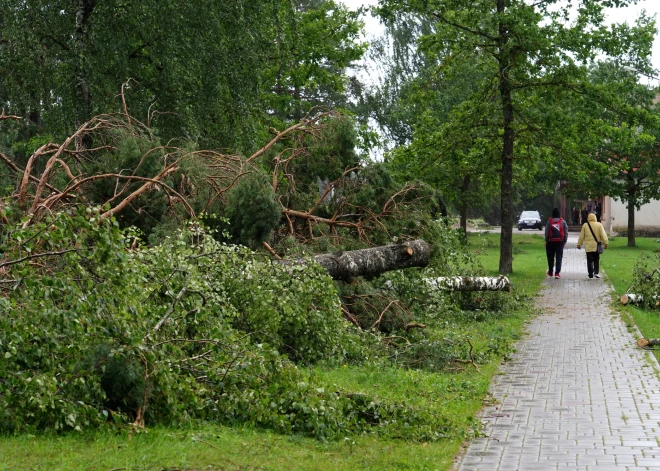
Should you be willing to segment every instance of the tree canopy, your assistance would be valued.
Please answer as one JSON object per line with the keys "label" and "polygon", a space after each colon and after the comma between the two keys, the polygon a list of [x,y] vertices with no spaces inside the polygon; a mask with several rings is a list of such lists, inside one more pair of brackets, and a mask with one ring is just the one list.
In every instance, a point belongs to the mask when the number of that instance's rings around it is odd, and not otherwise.
{"label": "tree canopy", "polygon": [[185,137],[204,145],[247,152],[256,150],[272,115],[299,119],[313,104],[337,105],[346,85],[345,68],[363,55],[364,46],[357,41],[361,25],[357,13],[349,11],[332,0],[306,0],[287,2],[281,0],[216,2],[109,1],[81,0],[76,2],[31,0],[26,2],[2,0],[0,7],[0,77],[4,85],[0,91],[0,104],[13,114],[26,117],[37,131],[60,137],[66,135],[95,115],[118,109],[120,91],[124,82],[126,104],[139,119],[157,126],[162,138]]}
{"label": "tree canopy", "polygon": [[[512,238],[514,185],[522,167],[534,169],[548,156],[564,157],[556,150],[569,148],[582,138],[578,132],[579,124],[567,118],[561,107],[553,105],[587,94],[597,97],[599,91],[592,87],[589,78],[589,66],[603,57],[613,57],[622,64],[641,70],[650,70],[649,56],[656,25],[652,19],[642,15],[635,25],[605,25],[604,9],[608,7],[623,7],[634,2],[625,0],[618,2],[588,0],[580,1],[578,9],[557,0],[532,3],[519,0],[442,0],[382,0],[378,10],[382,17],[388,19],[413,13],[433,21],[433,31],[418,37],[419,47],[435,60],[431,64],[437,71],[433,79],[437,83],[465,68],[465,63],[480,64],[478,69],[483,77],[476,89],[457,106],[454,118],[446,121],[451,128],[466,126],[471,130],[482,130],[481,139],[499,157],[498,172],[500,180],[500,208],[502,225],[500,273],[512,272]],[[482,153],[476,153],[477,158],[482,159]]]}

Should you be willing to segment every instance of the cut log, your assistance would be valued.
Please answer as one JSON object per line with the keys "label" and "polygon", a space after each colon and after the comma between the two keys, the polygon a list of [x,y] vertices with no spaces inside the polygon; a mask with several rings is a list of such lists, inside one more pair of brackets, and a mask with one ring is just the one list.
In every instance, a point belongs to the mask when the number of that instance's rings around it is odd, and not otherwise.
{"label": "cut log", "polygon": [[640,347],[646,347],[659,346],[660,344],[660,339],[651,339],[642,338],[638,339],[637,344]]}
{"label": "cut log", "polygon": [[415,240],[406,243],[376,247],[358,250],[316,255],[309,259],[290,259],[279,261],[279,263],[289,264],[294,263],[307,263],[311,260],[318,262],[329,274],[333,279],[346,281],[350,281],[359,276],[376,276],[388,271],[412,267],[424,267],[428,265],[431,251],[429,244],[422,240]]}
{"label": "cut log", "polygon": [[491,277],[475,277],[458,276],[454,277],[442,277],[425,279],[431,287],[452,291],[510,291],[511,287],[509,279],[505,276]]}
{"label": "cut log", "polygon": [[626,293],[621,296],[620,299],[621,304],[625,305],[630,304],[637,304],[643,302],[643,296],[641,295],[630,293]]}
{"label": "cut log", "polygon": [[[632,304],[640,304],[645,300],[641,294],[627,293],[620,296],[620,301],[623,305]],[[651,299],[656,300],[655,305],[660,307],[660,297],[656,295],[651,297]]]}

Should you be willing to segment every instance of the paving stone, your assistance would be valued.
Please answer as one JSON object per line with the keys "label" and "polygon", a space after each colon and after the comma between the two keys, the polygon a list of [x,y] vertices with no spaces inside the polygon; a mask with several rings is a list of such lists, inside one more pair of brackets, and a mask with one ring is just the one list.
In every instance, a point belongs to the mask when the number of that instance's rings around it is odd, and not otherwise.
{"label": "paving stone", "polygon": [[585,253],[575,248],[577,236],[571,235],[564,253],[562,280],[547,278],[536,302],[542,313],[528,325],[528,335],[516,345],[517,352],[501,368],[501,374],[494,377],[490,390],[497,403],[485,409],[483,414],[484,432],[491,440],[476,439],[456,468],[462,471],[476,470],[503,471],[568,470],[572,471],[645,470],[660,470],[660,382],[648,363],[656,361],[650,354],[636,347],[635,340],[619,317],[609,307],[611,287],[605,279],[587,279]]}

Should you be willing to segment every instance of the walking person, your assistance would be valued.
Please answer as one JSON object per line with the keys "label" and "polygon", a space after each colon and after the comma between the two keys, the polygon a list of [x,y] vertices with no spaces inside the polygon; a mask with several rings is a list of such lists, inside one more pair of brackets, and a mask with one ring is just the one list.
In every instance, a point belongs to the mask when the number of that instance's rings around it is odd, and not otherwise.
{"label": "walking person", "polygon": [[579,220],[580,214],[577,208],[575,207],[573,207],[572,212],[572,225],[576,226],[579,225]]}
{"label": "walking person", "polygon": [[561,278],[560,274],[563,256],[563,250],[568,238],[568,227],[566,221],[560,217],[560,212],[558,208],[552,209],[552,217],[547,220],[545,231],[545,238],[546,252],[548,264],[548,268],[547,275],[551,277],[553,276],[557,279]]}
{"label": "walking person", "polygon": [[587,269],[589,278],[600,278],[599,269],[599,258],[604,249],[607,248],[609,243],[607,235],[601,223],[596,221],[596,215],[592,213],[588,215],[587,223],[583,225],[580,234],[577,244],[578,250],[584,245],[587,258]]}

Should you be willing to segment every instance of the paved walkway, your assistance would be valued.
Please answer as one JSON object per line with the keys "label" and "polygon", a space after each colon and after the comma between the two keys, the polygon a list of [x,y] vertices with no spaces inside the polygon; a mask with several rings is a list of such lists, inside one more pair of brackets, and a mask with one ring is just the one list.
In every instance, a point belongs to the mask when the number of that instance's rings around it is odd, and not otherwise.
{"label": "paved walkway", "polygon": [[660,470],[660,382],[654,372],[655,362],[648,353],[636,347],[634,335],[629,333],[617,314],[613,313],[608,306],[611,289],[607,281],[587,278],[585,253],[575,248],[577,237],[572,234],[565,251],[561,280],[547,278],[536,304],[545,311],[529,325],[529,335],[519,342],[516,355],[502,366],[502,374],[495,376],[491,389],[496,403],[485,410],[483,417],[485,437],[473,440],[460,466],[460,471],[611,470]]}

